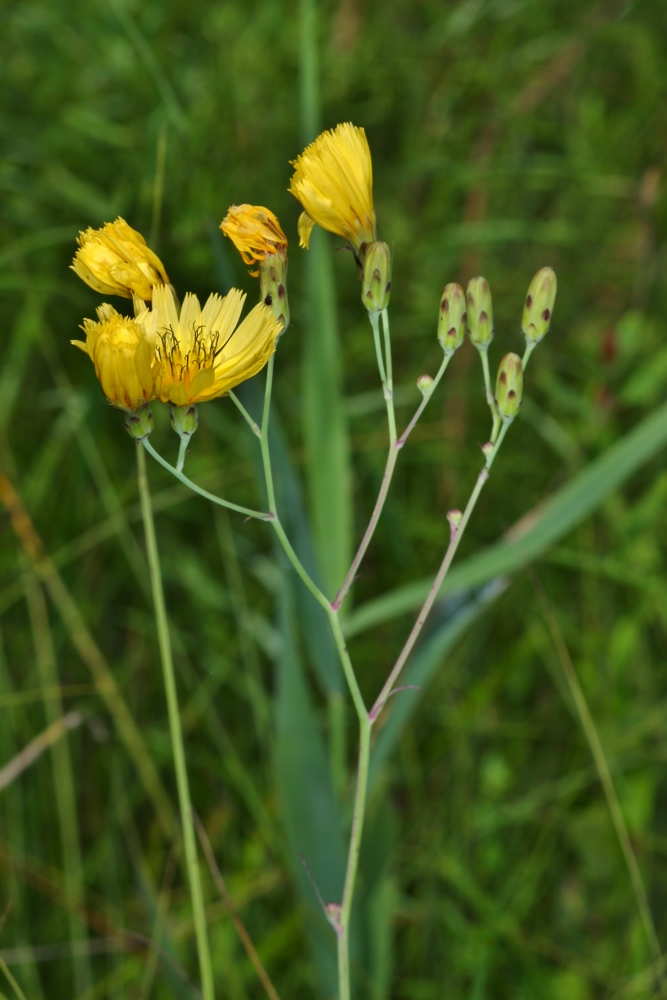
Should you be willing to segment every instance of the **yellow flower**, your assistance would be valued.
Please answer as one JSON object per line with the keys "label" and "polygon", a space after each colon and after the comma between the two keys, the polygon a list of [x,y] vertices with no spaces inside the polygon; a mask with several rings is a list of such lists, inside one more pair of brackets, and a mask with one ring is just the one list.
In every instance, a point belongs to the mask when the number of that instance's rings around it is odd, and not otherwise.
{"label": "yellow flower", "polygon": [[97,309],[99,322],[84,318],[83,329],[86,335],[86,341],[72,340],[73,344],[88,354],[93,362],[96,374],[105,396],[112,405],[130,412],[135,411],[154,397],[156,366],[155,362],[156,324],[157,317],[145,309],[135,318],[123,317],[110,305],[105,303]]}
{"label": "yellow flower", "polygon": [[281,328],[267,307],[260,303],[237,326],[246,295],[234,288],[224,298],[216,294],[210,296],[202,310],[196,295],[186,294],[179,314],[170,286],[155,286],[152,312],[157,314],[157,337],[156,356],[159,364],[155,394],[160,400],[180,406],[206,401],[225,394],[241,382],[250,378],[262,369],[273,352]]}
{"label": "yellow flower", "polygon": [[[285,254],[288,242],[276,216],[268,208],[244,204],[239,206],[234,205],[230,207],[227,214],[220,227],[225,236],[231,239],[246,265],[251,265],[275,254]],[[251,272],[255,277],[259,272]]]}
{"label": "yellow flower", "polygon": [[147,302],[151,300],[153,287],[167,283],[169,279],[162,263],[155,253],[148,247],[143,237],[120,217],[113,223],[107,223],[99,230],[90,229],[80,233],[78,239],[79,247],[71,267],[89,286],[102,294],[113,294],[130,298],[136,295]]}
{"label": "yellow flower", "polygon": [[231,206],[220,227],[224,234],[230,238],[240,253],[245,264],[259,263],[259,269],[249,271],[252,276],[260,277],[260,300],[269,308],[284,332],[289,324],[290,317],[287,295],[287,239],[276,216],[263,206],[244,205]]}
{"label": "yellow flower", "polygon": [[378,239],[372,192],[372,166],[370,152],[364,130],[345,122],[332,130],[321,134],[292,164],[296,168],[288,189],[301,203],[305,210],[299,219],[298,228],[301,247],[308,247],[312,228],[316,224],[333,233],[347,238],[357,252],[366,244]]}

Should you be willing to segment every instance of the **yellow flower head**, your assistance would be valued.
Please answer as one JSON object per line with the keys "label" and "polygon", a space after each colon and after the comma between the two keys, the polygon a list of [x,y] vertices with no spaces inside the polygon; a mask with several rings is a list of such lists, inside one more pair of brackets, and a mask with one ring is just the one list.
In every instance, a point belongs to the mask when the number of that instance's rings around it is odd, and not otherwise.
{"label": "yellow flower head", "polygon": [[301,247],[308,247],[312,228],[316,223],[326,230],[348,239],[357,252],[366,244],[377,240],[377,230],[372,191],[372,166],[370,152],[364,130],[345,122],[332,130],[321,134],[292,164],[296,168],[288,189],[301,203],[305,210],[300,217],[298,227]]}
{"label": "yellow flower head", "polygon": [[260,303],[237,326],[246,295],[234,288],[224,298],[216,294],[211,295],[202,310],[196,295],[186,294],[179,314],[172,290],[169,286],[155,286],[152,312],[157,315],[157,335],[156,354],[158,365],[155,394],[160,400],[180,406],[206,401],[227,393],[237,385],[258,373],[264,366],[273,352],[281,327],[267,307]]}
{"label": "yellow flower head", "polygon": [[157,318],[146,310],[136,318],[129,318],[121,315],[110,305],[105,303],[98,308],[98,322],[86,318],[82,328],[86,335],[86,341],[72,340],[73,344],[88,354],[93,362],[96,374],[105,396],[112,405],[130,412],[135,411],[153,398],[155,385],[155,330]]}
{"label": "yellow flower head", "polygon": [[168,283],[168,278],[162,262],[147,245],[143,237],[120,217],[113,223],[107,223],[99,230],[90,228],[79,234],[78,241],[79,247],[71,267],[89,286],[102,294],[112,294],[132,298],[134,294],[146,301],[151,301],[154,286]]}
{"label": "yellow flower head", "polygon": [[[244,204],[238,206],[234,205],[230,207],[227,214],[220,227],[225,236],[230,238],[239,252],[245,264],[250,265],[263,260],[268,256],[285,253],[287,248],[287,239],[276,217],[268,208]],[[259,272],[251,272],[255,277]]]}

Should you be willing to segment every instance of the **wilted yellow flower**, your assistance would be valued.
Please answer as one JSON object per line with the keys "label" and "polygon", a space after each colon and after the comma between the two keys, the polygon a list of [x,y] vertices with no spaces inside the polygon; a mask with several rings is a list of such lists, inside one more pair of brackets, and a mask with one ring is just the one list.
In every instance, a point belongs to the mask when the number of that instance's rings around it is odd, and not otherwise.
{"label": "wilted yellow flower", "polygon": [[180,406],[206,401],[227,393],[237,385],[253,376],[262,369],[275,349],[275,344],[281,328],[267,307],[261,303],[254,307],[245,319],[237,326],[246,294],[233,288],[226,297],[211,294],[202,311],[196,295],[186,294],[179,315],[173,293],[169,286],[155,286],[152,311],[157,314],[157,332],[156,355],[159,364],[156,381],[155,396],[165,402]]}
{"label": "wilted yellow flower", "polygon": [[245,264],[259,263],[258,269],[249,271],[251,275],[260,277],[260,298],[279,322],[283,331],[288,327],[290,318],[287,294],[287,239],[275,214],[265,207],[245,204],[238,206],[231,206],[220,227],[223,233],[230,238],[240,253]]}
{"label": "wilted yellow flower", "polygon": [[[232,240],[246,265],[250,265],[263,260],[269,255],[286,253],[288,242],[276,216],[266,207],[244,204],[238,206],[234,205],[230,207],[227,214],[220,227],[224,235]],[[255,277],[259,272],[251,272]]]}
{"label": "wilted yellow flower", "polygon": [[298,228],[301,247],[308,247],[313,226],[317,224],[328,231],[347,238],[357,252],[366,244],[377,240],[376,219],[373,205],[371,156],[364,130],[345,122],[322,134],[291,164],[296,168],[288,189],[301,203],[305,210],[299,219]]}
{"label": "wilted yellow flower", "polygon": [[151,301],[153,286],[169,283],[164,266],[157,256],[147,245],[143,237],[120,217],[113,223],[107,223],[100,229],[89,228],[78,236],[79,247],[71,267],[89,286],[102,294],[113,294],[130,298],[135,295],[146,301]]}
{"label": "wilted yellow flower", "polygon": [[105,396],[112,405],[130,412],[138,409],[153,398],[157,371],[155,351],[157,316],[146,310],[135,318],[123,317],[110,305],[105,303],[97,309],[98,322],[85,318],[82,328],[86,335],[86,341],[72,340],[73,344],[89,355],[94,365],[96,374]]}

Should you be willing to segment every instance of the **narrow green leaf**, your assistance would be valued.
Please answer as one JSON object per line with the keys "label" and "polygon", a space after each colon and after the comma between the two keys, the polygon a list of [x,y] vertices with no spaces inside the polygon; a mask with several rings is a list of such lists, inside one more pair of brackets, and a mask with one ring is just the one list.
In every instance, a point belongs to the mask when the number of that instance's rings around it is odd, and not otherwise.
{"label": "narrow green leaf", "polygon": [[[326,592],[333,596],[342,582],[351,560],[353,520],[350,448],[343,389],[332,252],[329,238],[315,226],[305,258],[307,323],[303,362],[303,422],[308,492],[312,508],[314,542]],[[300,0],[300,112],[302,141],[304,145],[314,140],[320,128],[320,80],[318,34],[319,13],[317,0]]]}
{"label": "narrow green leaf", "polygon": [[343,580],[351,560],[352,530],[350,451],[343,391],[331,249],[324,234],[314,230],[306,260],[308,321],[304,347],[303,369],[304,433],[308,490],[312,508],[315,545],[326,592],[333,596]]}
{"label": "narrow green leaf", "polygon": [[[441,589],[440,596],[478,586],[502,574],[513,572],[528,564],[579,524],[634,472],[667,444],[667,403],[655,411],[608,449],[552,497],[543,503],[518,525],[504,540],[452,568]],[[422,579],[369,602],[350,614],[346,624],[346,634],[351,636],[421,606],[431,585],[431,579]],[[494,489],[492,479],[487,489]]]}

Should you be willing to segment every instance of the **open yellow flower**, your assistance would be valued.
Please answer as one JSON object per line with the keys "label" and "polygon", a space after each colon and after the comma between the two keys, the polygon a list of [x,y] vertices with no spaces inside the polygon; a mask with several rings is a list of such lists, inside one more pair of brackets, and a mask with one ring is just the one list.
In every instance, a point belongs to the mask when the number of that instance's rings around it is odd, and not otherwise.
{"label": "open yellow flower", "polygon": [[154,397],[155,381],[157,370],[155,349],[157,316],[145,309],[136,319],[122,316],[110,305],[105,303],[97,309],[98,322],[85,318],[82,328],[86,335],[86,341],[72,340],[73,344],[88,354],[93,362],[96,374],[105,396],[112,405],[129,412],[137,410]]}
{"label": "open yellow flower", "polygon": [[179,314],[172,290],[169,286],[155,286],[152,312],[157,314],[157,333],[156,354],[158,365],[155,394],[160,400],[180,407],[206,401],[227,393],[237,385],[258,373],[264,366],[273,352],[281,327],[267,307],[261,303],[254,307],[242,322],[237,326],[246,295],[234,288],[224,298],[212,293],[202,310],[196,295],[186,294]]}
{"label": "open yellow flower", "polygon": [[[238,206],[234,205],[230,207],[220,227],[224,235],[231,239],[246,265],[251,265],[275,254],[286,254],[288,241],[275,214],[265,207],[244,204]],[[255,277],[259,272],[251,272]]]}
{"label": "open yellow flower", "polygon": [[377,230],[372,191],[372,165],[369,147],[364,130],[346,122],[322,134],[291,164],[296,168],[288,189],[301,203],[305,210],[299,219],[298,228],[301,246],[308,248],[312,228],[316,224],[333,233],[345,237],[358,253],[367,244],[377,239]]}
{"label": "open yellow flower", "polygon": [[147,245],[143,237],[119,217],[114,223],[107,223],[100,229],[89,228],[78,236],[79,247],[71,268],[91,287],[104,295],[113,294],[130,298],[136,295],[146,301],[151,301],[153,286],[169,283],[164,266],[157,256]]}

